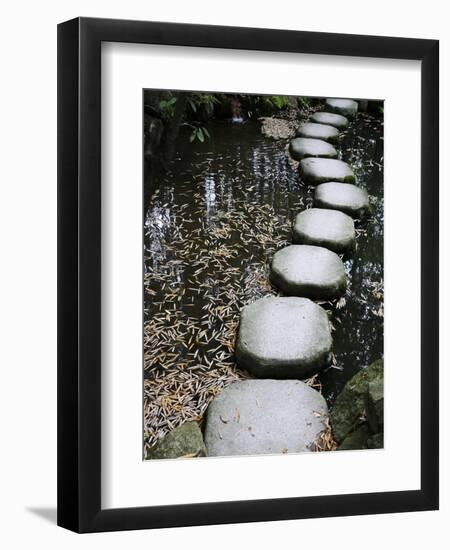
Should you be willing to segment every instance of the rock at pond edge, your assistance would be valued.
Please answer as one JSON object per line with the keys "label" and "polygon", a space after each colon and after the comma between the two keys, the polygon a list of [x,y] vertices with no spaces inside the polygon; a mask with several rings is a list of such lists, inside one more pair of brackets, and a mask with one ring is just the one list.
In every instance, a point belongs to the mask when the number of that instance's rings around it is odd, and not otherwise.
{"label": "rock at pond edge", "polygon": [[185,458],[202,457],[206,456],[206,448],[203,439],[202,433],[199,426],[195,421],[185,423],[169,432],[158,441],[147,453],[147,459],[166,459]]}
{"label": "rock at pond edge", "polygon": [[330,421],[333,433],[335,438],[338,443],[342,442],[348,434],[355,430],[361,422],[361,418],[365,418],[367,398],[370,383],[378,379],[383,379],[383,360],[381,359],[374,362],[366,368],[362,369],[349,380],[345,385],[343,389],[336,399],[330,413]]}

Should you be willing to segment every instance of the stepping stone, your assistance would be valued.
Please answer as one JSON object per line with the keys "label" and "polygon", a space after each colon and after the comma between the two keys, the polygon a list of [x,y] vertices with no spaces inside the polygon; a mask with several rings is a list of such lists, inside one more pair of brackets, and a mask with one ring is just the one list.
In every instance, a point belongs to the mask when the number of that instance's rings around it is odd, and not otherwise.
{"label": "stepping stone", "polygon": [[311,121],[315,123],[330,125],[335,127],[340,130],[344,129],[348,126],[349,122],[347,118],[341,115],[335,113],[321,112],[315,112],[310,118]]}
{"label": "stepping stone", "polygon": [[353,171],[349,165],[341,160],[320,158],[307,158],[301,160],[299,168],[302,179],[308,184],[315,185],[329,181],[332,181],[346,183],[355,183],[355,176]]}
{"label": "stepping stone", "polygon": [[303,379],[312,375],[328,365],[332,341],[330,327],[326,311],[309,299],[296,297],[272,297],[260,299],[242,308],[236,348],[236,359],[238,366],[248,371],[258,378],[296,378]]}
{"label": "stepping stone", "polygon": [[208,456],[260,455],[265,454],[287,454],[314,451],[314,443],[326,427],[328,412],[326,402],[321,394],[304,383],[296,380],[245,380],[234,382],[222,391],[211,403],[208,408],[205,429],[205,440]]}
{"label": "stepping stone", "polygon": [[304,245],[291,245],[282,249],[275,254],[272,261],[270,278],[274,284],[282,290],[285,294],[325,300],[333,299],[341,296],[345,293],[347,286],[347,278],[341,258],[335,253],[323,247]]}
{"label": "stepping stone", "polygon": [[356,101],[349,99],[336,99],[326,99],[325,104],[327,109],[333,112],[346,116],[353,116],[357,113],[358,109],[358,104]]}
{"label": "stepping stone", "polygon": [[363,189],[352,184],[347,184],[336,182],[327,182],[316,186],[314,197],[314,205],[320,208],[327,208],[341,211],[355,218],[360,218],[369,211],[369,200],[367,192]]}
{"label": "stepping stone", "polygon": [[303,138],[296,138],[291,141],[289,148],[289,152],[292,158],[299,161],[306,157],[312,157],[335,158],[339,155],[336,150],[330,143],[319,139]]}
{"label": "stepping stone", "polygon": [[308,244],[327,248],[337,253],[346,253],[352,251],[355,245],[355,230],[353,218],[339,211],[335,210],[311,208],[303,211],[296,216],[293,231],[293,239],[294,243],[303,244]]}
{"label": "stepping stone", "polygon": [[333,126],[323,124],[319,124],[308,122],[301,124],[296,133],[297,136],[306,138],[321,139],[333,143],[337,143],[339,136],[339,131]]}

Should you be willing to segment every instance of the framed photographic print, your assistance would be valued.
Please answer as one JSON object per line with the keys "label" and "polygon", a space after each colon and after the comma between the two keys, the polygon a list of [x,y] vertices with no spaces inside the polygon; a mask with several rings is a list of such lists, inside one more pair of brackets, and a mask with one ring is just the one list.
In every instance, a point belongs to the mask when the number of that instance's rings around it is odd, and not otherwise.
{"label": "framed photographic print", "polygon": [[87,532],[427,510],[438,508],[438,41],[426,40],[148,22],[80,18],[58,25],[58,280],[58,525],[79,532]]}

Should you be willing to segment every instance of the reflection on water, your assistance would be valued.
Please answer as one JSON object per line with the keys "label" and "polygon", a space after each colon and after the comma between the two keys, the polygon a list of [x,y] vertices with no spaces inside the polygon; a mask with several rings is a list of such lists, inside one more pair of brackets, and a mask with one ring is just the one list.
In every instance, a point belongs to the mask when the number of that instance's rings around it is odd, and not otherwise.
{"label": "reflection on water", "polygon": [[[245,375],[235,368],[233,353],[235,333],[241,306],[265,295],[278,293],[268,282],[268,266],[275,251],[290,242],[292,221],[296,214],[312,203],[312,193],[300,181],[296,167],[286,158],[286,141],[274,141],[261,136],[258,123],[235,124],[216,122],[207,126],[212,138],[207,142],[190,144],[187,133],[179,136],[176,155],[152,196],[145,220],[145,387],[146,406],[145,417],[147,441],[151,443],[156,436],[190,418],[200,418],[211,398],[234,378]],[[330,368],[320,376],[324,394],[330,402],[346,380],[362,367],[381,356],[383,351],[383,179],[382,174],[383,128],[379,119],[360,114],[343,136],[340,146],[342,158],[353,166],[360,185],[367,189],[373,203],[373,217],[358,224],[358,246],[354,257],[345,264],[351,283],[345,307],[339,309],[334,303],[326,306],[332,311],[331,320],[335,328],[333,349],[337,368]]]}

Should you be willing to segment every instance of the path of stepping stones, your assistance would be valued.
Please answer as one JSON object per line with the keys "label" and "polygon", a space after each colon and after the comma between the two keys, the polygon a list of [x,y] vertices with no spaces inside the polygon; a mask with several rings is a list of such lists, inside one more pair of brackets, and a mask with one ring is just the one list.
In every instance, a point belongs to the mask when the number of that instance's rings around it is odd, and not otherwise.
{"label": "path of stepping stones", "polygon": [[208,456],[285,453],[314,450],[314,443],[327,425],[328,413],[327,406],[321,394],[301,381],[329,365],[332,340],[327,311],[313,301],[340,298],[347,290],[347,278],[341,256],[351,255],[355,245],[355,230],[353,218],[361,218],[370,207],[367,192],[358,187],[352,167],[338,159],[337,146],[340,132],[346,128],[358,109],[358,102],[347,99],[326,99],[325,111],[313,113],[308,122],[301,124],[289,148],[290,156],[299,162],[300,179],[307,185],[315,186],[314,207],[298,213],[293,226],[293,244],[275,253],[271,266],[270,280],[287,296],[262,298],[243,308],[236,345],[236,361],[239,366],[254,375],[257,379],[234,382],[214,399],[208,408],[205,431],[205,442]]}

